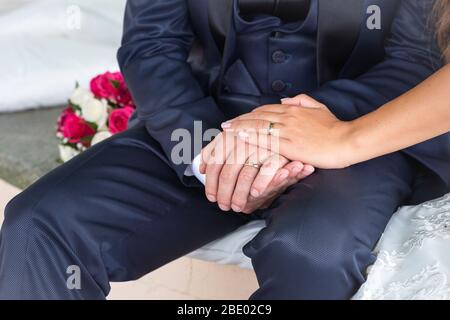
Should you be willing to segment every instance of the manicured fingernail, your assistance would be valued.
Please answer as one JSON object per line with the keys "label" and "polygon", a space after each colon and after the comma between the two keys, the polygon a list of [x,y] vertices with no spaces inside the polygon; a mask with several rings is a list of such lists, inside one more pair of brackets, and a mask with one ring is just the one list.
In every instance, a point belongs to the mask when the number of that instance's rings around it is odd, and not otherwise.
{"label": "manicured fingernail", "polygon": [[308,166],[305,166],[303,170],[309,173],[311,173],[315,172],[315,168],[311,166],[307,165]]}
{"label": "manicured fingernail", "polygon": [[229,211],[230,209],[230,207],[226,205],[220,204],[218,204],[220,209],[223,211]]}
{"label": "manicured fingernail", "polygon": [[211,202],[215,203],[217,201],[215,196],[213,195],[208,194],[206,195],[208,200]]}
{"label": "manicured fingernail", "polygon": [[238,206],[233,204],[231,208],[233,209],[233,211],[238,213],[242,211],[242,209]]}
{"label": "manicured fingernail", "polygon": [[282,99],[281,100],[282,104],[283,103],[288,101],[292,98],[284,98]]}
{"label": "manicured fingernail", "polygon": [[247,139],[249,136],[249,134],[243,131],[242,131],[238,133],[238,136],[243,139]]}
{"label": "manicured fingernail", "polygon": [[254,198],[258,198],[260,195],[259,191],[255,189],[253,189],[251,190],[251,194]]}
{"label": "manicured fingernail", "polygon": [[232,126],[231,122],[225,122],[221,124],[222,129],[226,129],[231,128],[231,124]]}

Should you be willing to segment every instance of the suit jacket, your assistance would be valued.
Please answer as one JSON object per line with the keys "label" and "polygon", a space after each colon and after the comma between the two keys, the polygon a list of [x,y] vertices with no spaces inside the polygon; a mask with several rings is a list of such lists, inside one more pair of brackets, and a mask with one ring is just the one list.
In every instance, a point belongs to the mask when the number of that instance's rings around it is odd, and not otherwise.
{"label": "suit jacket", "polygon": [[[170,160],[172,149],[178,142],[170,140],[174,129],[184,128],[194,133],[194,121],[202,121],[203,129],[220,128],[220,123],[228,119],[230,114],[227,110],[233,104],[255,103],[255,97],[230,97],[222,99],[220,94],[215,96],[215,85],[220,77],[221,69],[225,70],[233,62],[236,36],[232,26],[227,29],[223,48],[212,27],[217,21],[211,22],[211,13],[208,9],[212,0],[128,0],[125,18],[123,41],[118,53],[120,67],[136,103],[139,122],[143,123],[152,137],[160,143],[164,155]],[[433,0],[345,0],[346,7],[341,0],[319,0],[319,29],[318,34],[317,65],[319,84],[318,89],[307,93],[327,105],[336,116],[344,120],[354,119],[370,112],[414,87],[442,66],[441,56],[434,39],[434,31],[430,22]],[[450,135],[445,135],[403,151],[424,165],[442,181],[450,186]],[[381,9],[382,29],[370,30],[367,26],[367,8],[371,5],[378,5]],[[182,181],[187,164],[172,165]],[[256,97],[256,102],[261,104],[275,102],[274,97]],[[348,38],[347,34],[354,34],[354,39]],[[348,25],[349,19],[354,24]]]}

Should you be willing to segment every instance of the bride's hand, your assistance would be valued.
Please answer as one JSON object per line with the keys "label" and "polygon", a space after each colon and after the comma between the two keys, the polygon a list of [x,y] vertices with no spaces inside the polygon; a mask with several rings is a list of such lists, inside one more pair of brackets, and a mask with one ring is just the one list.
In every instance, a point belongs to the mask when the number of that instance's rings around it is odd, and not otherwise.
{"label": "bride's hand", "polygon": [[352,156],[348,138],[351,133],[349,122],[341,121],[334,116],[326,106],[306,95],[300,95],[294,98],[284,99],[282,105],[269,105],[258,108],[252,112],[241,116],[222,124],[224,130],[237,132],[239,137],[249,143],[275,151],[291,160],[298,160],[318,168],[327,169],[337,169],[346,167],[350,165]]}

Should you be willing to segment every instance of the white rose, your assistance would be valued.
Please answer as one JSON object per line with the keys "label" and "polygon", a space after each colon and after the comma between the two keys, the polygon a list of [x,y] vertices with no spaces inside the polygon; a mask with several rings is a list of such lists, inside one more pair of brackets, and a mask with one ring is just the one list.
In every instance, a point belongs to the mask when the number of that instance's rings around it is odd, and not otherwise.
{"label": "white rose", "polygon": [[81,105],[80,104],[81,110],[81,114],[84,119],[89,122],[97,124],[98,128],[102,128],[105,124],[107,120],[108,116],[108,106],[106,101],[93,98],[86,101]]}
{"label": "white rose", "polygon": [[71,103],[77,105],[81,107],[85,102],[94,98],[93,94],[88,90],[80,87],[77,87],[70,98]]}
{"label": "white rose", "polygon": [[64,162],[66,162],[70,160],[79,154],[80,152],[72,147],[63,145],[59,145],[59,149],[60,159]]}
{"label": "white rose", "polygon": [[91,146],[92,146],[101,142],[107,139],[113,135],[108,131],[101,131],[94,135],[94,136],[91,142]]}

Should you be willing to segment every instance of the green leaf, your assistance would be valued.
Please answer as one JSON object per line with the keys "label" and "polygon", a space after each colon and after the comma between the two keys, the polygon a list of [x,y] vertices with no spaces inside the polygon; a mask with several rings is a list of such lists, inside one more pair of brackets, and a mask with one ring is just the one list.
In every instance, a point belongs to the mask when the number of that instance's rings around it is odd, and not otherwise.
{"label": "green leaf", "polygon": [[86,121],[86,122],[91,128],[97,132],[98,130],[98,125],[95,123]]}
{"label": "green leaf", "polygon": [[119,89],[120,87],[120,82],[116,80],[109,80],[111,84],[112,84],[115,89]]}

